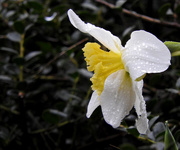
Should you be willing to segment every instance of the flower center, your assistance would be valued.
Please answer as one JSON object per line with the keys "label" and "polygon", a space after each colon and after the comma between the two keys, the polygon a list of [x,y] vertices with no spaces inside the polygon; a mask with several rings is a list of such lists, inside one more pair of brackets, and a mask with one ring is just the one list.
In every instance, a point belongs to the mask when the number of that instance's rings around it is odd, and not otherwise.
{"label": "flower center", "polygon": [[107,77],[111,74],[121,69],[124,69],[124,66],[121,59],[121,53],[115,53],[111,51],[108,52],[101,49],[100,50],[100,45],[96,43],[87,43],[83,49],[86,62],[87,62],[87,67],[88,71],[94,71],[94,75],[93,76],[90,80],[92,81],[92,88],[95,92],[96,90],[99,96],[100,96],[104,88],[104,84]]}

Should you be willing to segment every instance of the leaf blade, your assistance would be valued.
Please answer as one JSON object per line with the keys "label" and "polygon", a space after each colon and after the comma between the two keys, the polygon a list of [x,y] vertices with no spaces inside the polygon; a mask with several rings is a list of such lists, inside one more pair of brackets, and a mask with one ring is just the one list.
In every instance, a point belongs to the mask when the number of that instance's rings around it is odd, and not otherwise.
{"label": "leaf blade", "polygon": [[180,42],[168,41],[167,41],[163,43],[167,46],[171,53],[171,56],[180,56]]}
{"label": "leaf blade", "polygon": [[170,130],[169,129],[167,120],[165,123],[166,127],[164,139],[165,146],[164,150],[178,150],[178,148],[176,144],[175,140]]}

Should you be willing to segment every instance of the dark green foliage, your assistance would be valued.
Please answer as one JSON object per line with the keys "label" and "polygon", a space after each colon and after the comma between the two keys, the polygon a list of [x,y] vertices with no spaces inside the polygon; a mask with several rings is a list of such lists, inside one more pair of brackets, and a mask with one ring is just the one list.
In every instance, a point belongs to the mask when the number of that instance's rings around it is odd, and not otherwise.
{"label": "dark green foliage", "polygon": [[170,3],[166,3],[162,6],[161,6],[159,10],[158,9],[159,15],[161,18],[162,18],[166,16],[167,15],[167,11],[170,9],[171,5]]}
{"label": "dark green foliage", "polygon": [[166,129],[164,138],[165,148],[163,149],[168,150],[178,150],[178,148],[176,144],[175,140],[170,130],[169,131],[168,122],[166,122]]}
{"label": "dark green foliage", "polygon": [[180,42],[176,42],[169,41],[165,42],[165,43],[167,47],[168,47],[171,52],[171,55],[174,56],[180,56]]}
{"label": "dark green foliage", "polygon": [[[115,7],[111,7],[93,0],[44,0],[1,0],[0,3],[0,150],[73,150],[118,150],[163,150],[168,141],[173,141],[179,147],[180,123],[179,124],[180,111],[180,102],[179,98],[180,90],[180,78],[179,43],[166,42],[166,44],[172,52],[176,52],[176,57],[172,57],[171,66],[168,70],[160,74],[154,74],[146,75],[144,82],[145,83],[143,93],[147,105],[148,117],[150,121],[150,130],[147,136],[139,134],[134,125],[136,114],[133,109],[128,117],[125,118],[120,128],[114,129],[103,121],[100,107],[95,111],[89,120],[86,117],[87,105],[91,95],[91,83],[89,79],[93,75],[86,70],[86,64],[84,60],[82,49],[87,41],[96,41],[93,38],[80,32],[71,25],[67,16],[67,10],[71,8],[86,22],[90,22],[96,25],[111,31],[115,35],[119,37],[124,45],[129,38],[131,31],[142,29],[151,32],[164,42],[167,41],[173,41],[180,42],[180,29],[176,24],[180,22],[180,5],[177,1],[163,0],[159,1],[155,0],[127,0],[122,4],[115,1],[108,1]],[[123,12],[123,8],[133,11],[143,15],[174,23],[174,26],[141,19]],[[169,122],[169,129],[164,123],[167,119]],[[169,9],[173,13],[166,13]]]}

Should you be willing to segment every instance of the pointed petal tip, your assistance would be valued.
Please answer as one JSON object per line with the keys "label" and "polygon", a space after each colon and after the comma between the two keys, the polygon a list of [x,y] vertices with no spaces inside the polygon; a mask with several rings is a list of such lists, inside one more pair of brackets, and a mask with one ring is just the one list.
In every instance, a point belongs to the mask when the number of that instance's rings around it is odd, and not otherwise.
{"label": "pointed petal tip", "polygon": [[128,115],[134,104],[135,94],[133,90],[133,89],[130,77],[125,71],[126,70],[122,69],[109,75],[105,81],[104,89],[100,96],[101,102],[101,107],[104,119],[104,120],[114,128],[116,128],[120,126],[122,120]]}
{"label": "pointed petal tip", "polygon": [[87,113],[86,112],[86,117],[89,118],[90,118],[91,114]]}
{"label": "pointed petal tip", "polygon": [[71,8],[66,12],[71,13],[69,12],[73,11]]}
{"label": "pointed petal tip", "polygon": [[70,8],[67,12],[68,16],[71,22],[72,18],[75,18],[77,16],[75,12],[71,9]]}
{"label": "pointed petal tip", "polygon": [[[110,50],[111,50],[116,53],[120,53],[120,49],[122,49],[121,43],[120,39],[112,34],[111,32],[99,27],[97,27],[94,25],[90,23],[86,23],[80,19],[80,17],[71,9],[69,9],[67,13],[70,21],[73,26],[81,31],[81,32],[90,34],[92,36],[96,39],[102,44]],[[107,38],[104,38],[105,37]]]}
{"label": "pointed petal tip", "polygon": [[75,12],[71,9],[70,8],[67,12],[69,19],[74,13]]}
{"label": "pointed petal tip", "polygon": [[86,29],[87,31],[87,26],[86,25],[79,17],[72,9],[69,9],[67,12],[69,19],[71,23],[74,27],[78,29],[82,32],[86,33],[87,32]]}
{"label": "pointed petal tip", "polygon": [[148,124],[149,120],[147,118],[146,114],[143,114],[141,117],[136,120],[136,124],[137,130],[138,130],[140,134],[147,134],[147,133],[149,130],[149,125]]}
{"label": "pointed petal tip", "polygon": [[94,111],[100,104],[99,96],[96,91],[94,91],[89,102],[86,115],[87,118],[91,118],[90,117]]}

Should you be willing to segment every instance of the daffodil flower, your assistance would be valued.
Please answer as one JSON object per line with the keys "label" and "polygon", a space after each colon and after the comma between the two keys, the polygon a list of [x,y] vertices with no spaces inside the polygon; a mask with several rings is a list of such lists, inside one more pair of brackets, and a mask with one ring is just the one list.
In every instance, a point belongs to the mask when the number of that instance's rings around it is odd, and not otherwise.
{"label": "daffodil flower", "polygon": [[148,130],[148,122],[146,109],[146,105],[142,95],[143,81],[144,76],[148,73],[157,73],[165,71],[170,65],[170,60],[171,56],[169,51],[165,44],[152,34],[148,32],[141,30],[132,32],[131,37],[127,42],[125,46],[123,47],[119,38],[113,35],[111,32],[99,27],[97,27],[89,23],[85,23],[70,9],[68,12],[68,16],[72,25],[76,28],[80,30],[81,32],[90,34],[92,36],[110,51],[103,51],[100,45],[96,43],[87,43],[83,49],[86,62],[87,62],[87,69],[90,71],[94,71],[94,75],[91,79],[93,92],[87,110],[87,117],[89,118],[95,109],[99,106],[101,106],[103,116],[106,122],[115,128],[119,127],[124,117],[128,115],[130,111],[134,106],[137,114],[136,125],[138,131],[142,134],[146,134]]}

